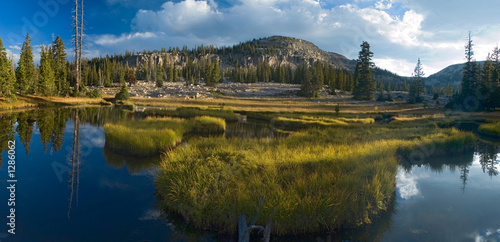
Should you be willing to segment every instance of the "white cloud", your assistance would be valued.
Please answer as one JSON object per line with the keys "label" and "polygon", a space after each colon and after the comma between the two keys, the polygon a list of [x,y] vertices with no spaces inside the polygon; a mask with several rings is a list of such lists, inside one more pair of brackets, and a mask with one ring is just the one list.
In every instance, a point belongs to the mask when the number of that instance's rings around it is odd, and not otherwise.
{"label": "white cloud", "polygon": [[419,194],[420,192],[417,186],[417,179],[409,173],[406,173],[403,168],[398,168],[398,172],[396,177],[397,189],[399,194],[401,198],[406,200]]}
{"label": "white cloud", "polygon": [[392,0],[386,1],[388,0],[381,0],[375,3],[375,8],[382,10],[387,10],[392,8],[393,1]]}
{"label": "white cloud", "polygon": [[177,33],[182,33],[186,31],[200,30],[202,29],[196,29],[201,26],[205,27],[208,25],[212,25],[219,21],[218,17],[219,13],[213,8],[215,4],[210,4],[206,1],[187,0],[177,3],[167,2],[162,5],[162,10],[157,11],[147,10],[140,10],[133,21],[134,29],[141,31],[157,31]]}
{"label": "white cloud", "polygon": [[[214,0],[185,0],[178,2],[165,2],[159,10],[138,10],[131,24],[132,32],[119,35],[107,35],[91,36],[96,48],[108,53],[121,52],[126,50],[159,49],[163,47],[188,45],[213,44],[218,46],[235,44],[256,38],[274,35],[282,35],[304,39],[314,43],[324,50],[340,53],[351,59],[357,58],[360,43],[367,40],[371,45],[376,64],[400,75],[409,75],[413,70],[417,58],[421,57],[428,76],[451,64],[463,62],[463,48],[466,34],[469,29],[478,34],[475,38],[477,60],[483,60],[500,38],[500,25],[488,24],[492,19],[484,17],[479,9],[489,6],[483,13],[488,15],[495,7],[500,7],[498,3],[485,3],[479,8],[476,3],[470,6],[470,11],[465,11],[467,5],[452,4],[427,0],[368,0],[346,1],[342,4],[337,1],[291,0],[251,0],[243,1],[225,8],[219,8]],[[109,4],[128,2],[128,0],[107,0]],[[468,13],[467,18],[463,17],[462,13]]]}

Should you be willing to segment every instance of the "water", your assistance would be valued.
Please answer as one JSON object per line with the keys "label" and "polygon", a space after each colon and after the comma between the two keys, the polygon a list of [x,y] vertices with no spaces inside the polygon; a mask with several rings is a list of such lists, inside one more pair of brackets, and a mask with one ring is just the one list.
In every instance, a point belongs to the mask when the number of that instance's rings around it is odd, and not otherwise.
{"label": "water", "polygon": [[480,144],[480,148],[475,153],[451,159],[440,166],[431,167],[430,165],[413,166],[409,172],[402,167],[399,168],[397,178],[397,193],[396,212],[392,217],[390,231],[385,233],[383,240],[390,241],[500,241],[500,180],[498,176],[499,163],[497,154],[498,148],[491,150],[491,146],[486,144]]}
{"label": "water", "polygon": [[[7,203],[10,193],[5,187],[9,185],[6,181],[8,177],[7,151],[2,153],[3,164],[0,168],[0,215],[0,241],[153,241],[190,240],[195,237],[176,232],[174,227],[156,207],[155,188],[153,182],[154,165],[158,162],[158,158],[146,160],[137,160],[118,155],[105,149],[105,141],[102,124],[109,121],[134,118],[124,112],[108,109],[87,109],[83,110],[52,110],[34,111],[17,115],[0,115],[1,125],[0,140],[3,145],[17,129],[18,133],[14,135],[16,144],[15,199],[15,235],[7,233],[7,218],[10,208]],[[73,163],[75,125],[79,127],[79,159]]]}
{"label": "water", "polygon": [[[84,109],[47,109],[16,114],[0,114],[0,149],[4,150],[0,170],[0,241],[154,241],[209,240],[220,238],[191,229],[172,217],[163,213],[157,208],[153,177],[158,158],[138,160],[116,154],[106,149],[102,125],[107,122],[135,119],[134,115],[127,112],[108,108],[88,108]],[[272,237],[277,240],[315,241],[328,240],[435,241],[500,241],[500,189],[498,145],[480,142],[475,152],[455,157],[423,160],[420,164],[405,164],[400,166],[397,176],[396,198],[387,212],[376,218],[371,226],[355,229],[341,229],[333,233],[280,237]],[[10,208],[7,203],[10,193],[6,188],[12,183],[8,181],[7,140],[15,140],[16,148],[15,235],[7,234],[7,225]],[[262,124],[228,124],[228,136],[272,138],[281,136]]]}

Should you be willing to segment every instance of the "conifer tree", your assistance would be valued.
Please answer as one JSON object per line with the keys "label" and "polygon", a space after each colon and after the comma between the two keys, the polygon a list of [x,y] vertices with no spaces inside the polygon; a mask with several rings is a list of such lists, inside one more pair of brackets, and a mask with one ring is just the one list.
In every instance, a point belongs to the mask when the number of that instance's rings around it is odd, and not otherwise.
{"label": "conifer tree", "polygon": [[14,87],[16,81],[11,60],[7,57],[7,53],[5,48],[3,47],[3,43],[1,39],[0,40],[0,95],[9,99],[14,100],[16,99]]}
{"label": "conifer tree", "polygon": [[41,45],[41,54],[39,79],[37,87],[37,93],[38,93],[44,96],[49,96],[54,94],[56,89],[54,81],[55,77],[54,72],[52,69],[52,50],[48,47]]}
{"label": "conifer tree", "polygon": [[34,93],[35,86],[34,88],[35,80],[35,68],[32,49],[31,45],[31,41],[28,33],[27,33],[25,41],[22,46],[20,58],[18,63],[16,71],[17,85],[16,89],[18,90],[20,94]]}
{"label": "conifer tree", "polygon": [[162,87],[163,85],[163,73],[161,69],[162,68],[157,68],[156,75],[155,73],[156,77],[156,87]]}
{"label": "conifer tree", "polygon": [[55,76],[55,83],[57,95],[66,95],[69,91],[69,84],[67,78],[67,73],[66,62],[67,62],[65,49],[64,42],[59,35],[54,41],[52,49],[53,53],[54,64],[53,69]]}
{"label": "conifer tree", "polygon": [[472,36],[469,31],[468,41],[465,47],[465,56],[467,61],[464,67],[461,85],[461,93],[460,98],[465,106],[464,108],[468,111],[475,111],[471,109],[478,108],[473,104],[467,102],[473,102],[477,100],[476,93],[478,86],[478,78],[477,67],[474,58],[473,45]]}
{"label": "conifer tree", "polygon": [[423,99],[421,96],[422,93],[424,88],[422,79],[425,74],[424,74],[420,58],[418,58],[418,61],[416,66],[414,70],[413,77],[414,78],[410,86],[409,93],[409,97],[408,102],[411,103],[419,103],[423,101]]}
{"label": "conifer tree", "polygon": [[361,50],[359,53],[358,63],[359,65],[359,77],[357,85],[354,91],[354,98],[360,100],[374,100],[375,85],[376,86],[375,82],[372,77],[372,68],[374,67],[374,63],[372,61],[373,54],[370,50],[370,46],[368,42],[364,41],[360,46]]}

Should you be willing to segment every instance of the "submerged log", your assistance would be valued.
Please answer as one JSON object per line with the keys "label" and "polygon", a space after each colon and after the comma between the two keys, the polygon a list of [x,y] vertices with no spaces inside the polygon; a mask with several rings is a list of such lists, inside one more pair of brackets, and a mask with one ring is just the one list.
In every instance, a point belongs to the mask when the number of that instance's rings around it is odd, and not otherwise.
{"label": "submerged log", "polygon": [[269,220],[265,227],[257,225],[254,224],[257,220],[260,211],[262,206],[263,201],[265,197],[261,196],[259,201],[259,205],[256,216],[253,218],[247,226],[246,221],[246,216],[244,215],[239,215],[238,218],[238,241],[241,242],[249,242],[252,230],[259,230],[259,231],[264,233],[264,238],[262,239],[266,242],[269,242],[270,238],[270,234],[272,222]]}

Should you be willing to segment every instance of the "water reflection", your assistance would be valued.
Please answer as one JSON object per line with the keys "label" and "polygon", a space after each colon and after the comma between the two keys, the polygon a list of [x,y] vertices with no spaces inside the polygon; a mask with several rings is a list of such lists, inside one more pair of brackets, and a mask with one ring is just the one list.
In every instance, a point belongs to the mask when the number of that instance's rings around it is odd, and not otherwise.
{"label": "water reflection", "polygon": [[434,158],[415,164],[403,163],[398,171],[397,180],[397,213],[393,217],[393,222],[390,230],[385,232],[381,241],[499,241],[500,218],[498,216],[500,209],[496,204],[500,198],[500,180],[496,179],[495,172],[498,168],[498,157],[499,145],[479,141],[474,153],[467,153],[460,156]]}
{"label": "water reflection", "polygon": [[[104,134],[101,127],[107,122],[136,119],[133,113],[111,108],[87,108],[83,109],[43,109],[20,113],[0,114],[0,150],[7,151],[7,142],[15,137],[19,142],[16,152],[20,166],[19,174],[23,192],[18,193],[20,213],[18,218],[20,235],[16,241],[29,241],[38,240],[53,241],[54,235],[63,240],[74,241],[79,239],[83,241],[200,240],[207,239],[206,235],[185,225],[181,217],[178,222],[165,222],[164,215],[155,207],[153,178],[147,171],[154,167],[158,159],[140,160],[116,154],[104,148]],[[342,228],[327,234],[277,237],[272,239],[287,241],[335,241],[350,240],[373,241],[467,241],[473,240],[500,241],[500,209],[497,204],[500,199],[500,181],[498,174],[500,144],[479,141],[475,151],[458,156],[429,159],[414,164],[403,161],[398,172],[395,199],[387,212],[374,219],[372,225],[358,229]],[[234,136],[252,138],[272,138],[280,135],[264,124],[252,123],[236,123],[228,125],[226,137]],[[44,225],[47,218],[51,218],[51,229]],[[6,167],[2,165],[0,155],[0,170],[5,171]],[[170,214],[167,221],[177,221]],[[5,196],[5,189],[0,189],[0,195]],[[0,208],[6,209],[5,203]]]}
{"label": "water reflection", "polygon": [[[17,172],[19,191],[16,195],[17,226],[16,235],[7,237],[6,241],[165,241],[175,238],[156,208],[152,175],[147,173],[136,176],[143,168],[154,166],[150,163],[133,162],[127,159],[115,159],[109,154],[104,155],[104,133],[101,126],[108,122],[135,119],[133,113],[112,108],[78,108],[74,109],[38,109],[20,113],[0,113],[0,146],[2,157],[6,160],[7,141],[16,139],[16,160],[19,167]],[[0,164],[0,174],[6,174],[7,166]],[[7,197],[6,189],[0,189],[0,197]],[[8,211],[7,203],[0,205],[1,211]],[[189,236],[181,235],[186,240],[190,240]],[[4,224],[6,218],[2,217],[0,221]],[[46,221],[50,217],[50,226]],[[122,168],[125,163],[128,169]]]}
{"label": "water reflection", "polygon": [[114,168],[118,169],[126,167],[130,174],[139,174],[144,171],[146,171],[154,167],[159,161],[159,157],[138,158],[134,157],[125,156],[114,152],[104,147],[103,153],[104,151],[104,156],[108,164]]}

